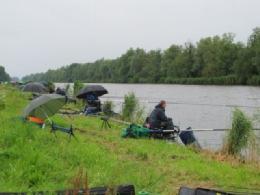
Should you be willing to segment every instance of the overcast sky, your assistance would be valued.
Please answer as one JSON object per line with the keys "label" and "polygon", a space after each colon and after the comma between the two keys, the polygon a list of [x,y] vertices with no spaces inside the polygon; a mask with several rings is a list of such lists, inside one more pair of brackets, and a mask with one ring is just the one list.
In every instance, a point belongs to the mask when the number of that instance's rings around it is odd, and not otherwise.
{"label": "overcast sky", "polygon": [[140,47],[147,50],[154,49],[164,49],[168,47],[173,43],[182,44],[187,41],[195,42],[204,36],[221,35],[227,32],[232,32],[236,34],[236,40],[241,41],[246,41],[253,28],[260,25],[260,0],[0,0],[0,64],[5,66],[6,70],[13,76],[23,76],[30,73],[41,72],[67,65],[73,62],[90,62],[102,58],[114,58],[119,56],[131,47],[135,48]]}

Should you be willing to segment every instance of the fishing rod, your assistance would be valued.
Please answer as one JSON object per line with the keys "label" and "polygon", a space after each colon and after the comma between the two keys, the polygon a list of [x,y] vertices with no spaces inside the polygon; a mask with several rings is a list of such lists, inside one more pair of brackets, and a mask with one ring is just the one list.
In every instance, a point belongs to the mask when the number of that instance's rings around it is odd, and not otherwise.
{"label": "fishing rod", "polygon": [[[177,133],[182,131],[183,132],[187,131],[200,132],[221,132],[231,130],[227,128],[193,128],[189,127],[185,129],[179,129],[179,126],[178,129],[162,130],[151,130],[155,133],[169,133],[173,132]],[[126,125],[130,125],[133,123],[125,121],[118,119],[107,116],[91,115],[90,116],[90,117],[94,117],[99,118],[103,121],[102,127],[107,127],[111,128],[111,126],[108,121],[110,120],[111,121],[122,124]],[[260,128],[255,128],[252,130],[256,131],[260,131]]]}
{"label": "fishing rod", "polygon": [[[192,131],[190,130],[197,132],[215,131],[227,131],[231,129],[225,128],[188,128],[186,129],[182,129],[179,131],[189,131],[187,130]],[[127,125],[131,125],[132,123],[125,121],[113,118],[108,118],[109,120],[119,123]],[[255,128],[252,130],[256,131],[260,131],[260,128]],[[164,132],[168,132],[166,131],[170,132],[174,130],[164,130]],[[101,116],[101,120],[103,120],[102,118]]]}
{"label": "fishing rod", "polygon": [[[226,128],[221,129],[223,128],[215,128],[217,129],[211,128],[206,129],[200,128],[201,129],[196,128],[198,129],[191,129],[194,131],[202,131],[200,132],[207,131],[226,131],[231,130]],[[258,131],[260,130],[260,128],[255,128],[251,130]]]}

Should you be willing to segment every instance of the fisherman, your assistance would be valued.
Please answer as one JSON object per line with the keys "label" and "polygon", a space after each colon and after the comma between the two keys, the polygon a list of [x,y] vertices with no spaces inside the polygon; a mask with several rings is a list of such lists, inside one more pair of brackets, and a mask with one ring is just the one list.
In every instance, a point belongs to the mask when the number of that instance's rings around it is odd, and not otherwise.
{"label": "fisherman", "polygon": [[93,93],[91,93],[87,95],[86,98],[86,105],[83,112],[87,115],[90,114],[96,114],[96,113],[101,111],[101,104],[99,99],[97,95]]}
{"label": "fisherman", "polygon": [[59,86],[56,90],[56,94],[63,95],[61,96],[66,96],[66,92],[65,89],[61,89]]}
{"label": "fisherman", "polygon": [[165,113],[166,103],[166,101],[162,100],[161,100],[158,105],[156,105],[154,109],[151,113],[148,119],[149,127],[151,129],[160,129],[169,130],[174,129],[174,124],[173,126],[172,118],[168,118]]}

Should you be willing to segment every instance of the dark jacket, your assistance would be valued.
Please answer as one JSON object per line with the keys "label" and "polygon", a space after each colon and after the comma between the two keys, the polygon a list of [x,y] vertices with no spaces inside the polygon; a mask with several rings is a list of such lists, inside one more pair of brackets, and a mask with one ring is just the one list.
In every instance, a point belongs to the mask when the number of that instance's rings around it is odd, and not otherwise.
{"label": "dark jacket", "polygon": [[65,89],[62,89],[58,87],[56,90],[56,94],[63,95],[61,96],[66,96],[66,92]]}
{"label": "dark jacket", "polygon": [[167,122],[168,119],[166,115],[165,114],[165,109],[163,108],[159,105],[157,105],[151,113],[149,118],[149,122],[150,128],[152,128],[156,129],[161,128],[162,122]]}

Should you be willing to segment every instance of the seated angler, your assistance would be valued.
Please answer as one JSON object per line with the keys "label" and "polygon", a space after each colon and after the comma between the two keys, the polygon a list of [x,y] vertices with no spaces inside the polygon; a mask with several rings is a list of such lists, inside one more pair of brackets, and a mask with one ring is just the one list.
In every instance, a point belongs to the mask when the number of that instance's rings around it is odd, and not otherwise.
{"label": "seated angler", "polygon": [[152,129],[162,129],[167,130],[174,129],[174,126],[171,118],[168,118],[165,113],[166,103],[167,102],[163,100],[157,105],[156,105],[154,109],[151,113],[148,120],[149,124],[149,128]]}
{"label": "seated angler", "polygon": [[87,95],[86,98],[86,105],[84,111],[85,114],[94,114],[101,111],[101,104],[99,99],[98,96],[93,93],[91,93]]}

